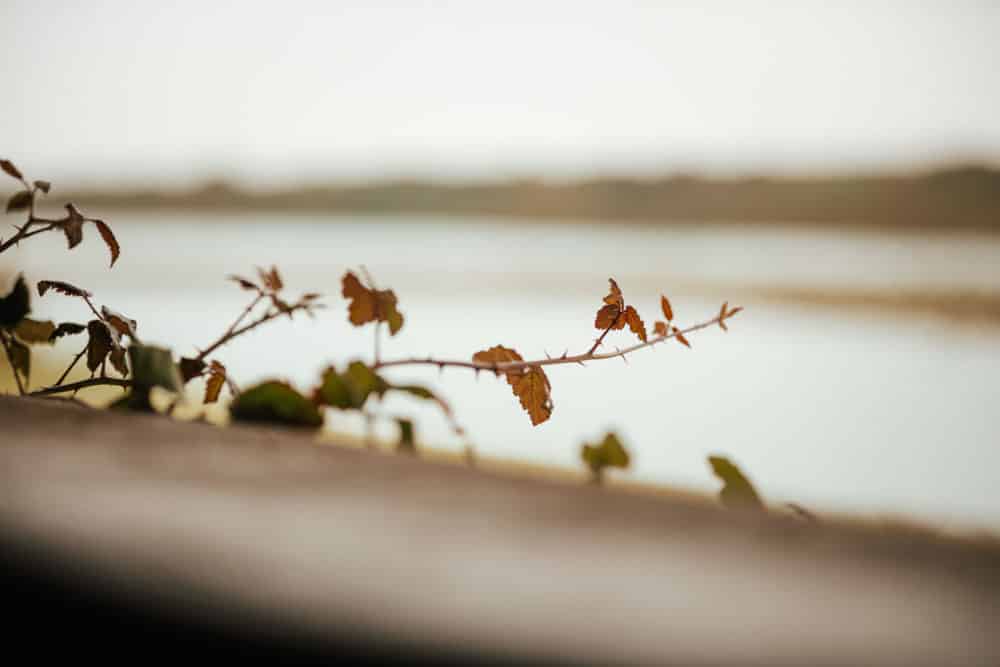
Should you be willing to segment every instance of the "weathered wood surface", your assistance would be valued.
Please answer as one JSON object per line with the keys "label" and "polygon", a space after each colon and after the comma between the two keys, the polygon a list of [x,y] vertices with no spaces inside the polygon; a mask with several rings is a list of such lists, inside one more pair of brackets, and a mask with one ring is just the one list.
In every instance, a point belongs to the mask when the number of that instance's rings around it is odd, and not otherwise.
{"label": "weathered wood surface", "polygon": [[838,527],[812,528],[794,520],[742,517],[700,506],[580,486],[510,478],[402,457],[317,445],[306,436],[264,429],[183,424],[152,416],[120,415],[57,403],[0,396],[0,537],[102,577],[103,582],[186,612],[195,607],[240,618],[253,611],[271,628],[295,628],[318,637],[347,637],[441,655],[477,655],[524,661],[550,660],[600,664],[1000,664],[1000,558],[995,548]]}

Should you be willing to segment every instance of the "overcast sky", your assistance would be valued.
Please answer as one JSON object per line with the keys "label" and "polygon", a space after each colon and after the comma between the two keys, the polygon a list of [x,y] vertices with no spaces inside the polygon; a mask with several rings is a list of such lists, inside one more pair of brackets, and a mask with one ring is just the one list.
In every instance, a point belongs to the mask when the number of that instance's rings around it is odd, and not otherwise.
{"label": "overcast sky", "polygon": [[336,2],[86,1],[0,0],[0,153],[40,176],[63,180],[180,182],[215,175],[261,182],[380,176],[484,177],[535,174],[569,176],[599,172],[666,171],[839,170],[973,157],[1000,162],[1000,2],[629,2]]}

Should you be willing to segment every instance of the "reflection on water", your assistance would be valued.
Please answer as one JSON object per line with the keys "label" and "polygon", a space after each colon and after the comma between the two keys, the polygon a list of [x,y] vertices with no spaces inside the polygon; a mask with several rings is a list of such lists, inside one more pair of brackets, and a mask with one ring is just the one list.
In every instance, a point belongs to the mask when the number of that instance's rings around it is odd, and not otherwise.
{"label": "reflection on water", "polygon": [[[59,279],[81,284],[106,303],[139,320],[143,337],[187,352],[213,338],[240,310],[244,295],[222,277],[274,262],[283,268],[290,288],[328,293],[330,310],[315,321],[281,322],[240,340],[219,355],[242,385],[277,374],[302,385],[315,381],[323,364],[371,355],[371,333],[349,327],[337,280],[346,268],[365,264],[381,284],[395,288],[408,323],[400,335],[382,345],[386,356],[428,355],[467,358],[475,351],[501,342],[531,356],[586,350],[593,337],[592,320],[611,274],[648,321],[654,320],[660,288],[672,297],[679,322],[693,322],[715,314],[728,284],[748,309],[733,322],[729,335],[714,328],[692,337],[692,351],[673,344],[639,353],[629,360],[550,369],[555,410],[551,421],[533,430],[505,383],[459,371],[396,370],[391,377],[430,383],[448,397],[480,453],[575,466],[580,443],[615,427],[633,451],[636,477],[714,491],[704,456],[721,451],[742,465],[770,501],[794,500],[817,509],[904,513],[1000,528],[997,388],[1000,383],[1000,330],[952,325],[934,317],[895,318],[873,310],[858,312],[778,304],[757,297],[746,285],[777,287],[998,291],[1000,282],[1000,243],[991,239],[864,236],[725,227],[642,229],[613,226],[520,225],[500,222],[462,225],[432,220],[315,219],[174,217],[130,214],[114,221],[124,252],[115,270],[107,272],[105,251],[95,237],[67,255],[60,239],[41,237],[8,258],[35,279]],[[445,422],[431,409],[399,398],[385,403],[385,413],[417,416],[422,440],[458,447]],[[73,301],[48,295],[36,304],[36,313],[61,319],[85,317]],[[357,430],[356,421],[335,415],[332,425]],[[623,331],[609,345],[628,343]]]}

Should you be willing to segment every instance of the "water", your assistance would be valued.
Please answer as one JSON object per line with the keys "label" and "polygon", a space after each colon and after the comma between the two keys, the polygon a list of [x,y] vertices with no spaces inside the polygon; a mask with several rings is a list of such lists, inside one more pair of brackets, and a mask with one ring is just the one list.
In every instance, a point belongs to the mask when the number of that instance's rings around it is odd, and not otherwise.
{"label": "water", "polygon": [[[446,396],[481,454],[578,467],[580,444],[615,428],[633,453],[632,476],[707,492],[718,488],[705,463],[706,454],[723,453],[740,464],[770,502],[796,501],[815,510],[918,516],[947,526],[1000,528],[1000,409],[1000,331],[951,324],[944,320],[771,303],[753,297],[754,286],[887,289],[1000,288],[1000,242],[986,238],[886,236],[729,227],[647,229],[612,225],[527,225],[488,219],[461,225],[435,218],[320,218],[256,215],[249,217],[123,213],[112,218],[124,251],[114,271],[106,271],[107,255],[93,229],[82,247],[68,254],[57,236],[34,239],[4,261],[26,270],[30,279],[62,279],[92,290],[97,300],[138,319],[143,337],[187,353],[210,342],[241,309],[245,294],[222,277],[233,272],[251,276],[253,265],[279,264],[291,290],[324,292],[331,307],[316,320],[280,321],[224,348],[218,355],[243,387],[265,377],[284,377],[305,389],[327,364],[372,355],[371,331],[349,327],[338,281],[344,271],[364,263],[382,286],[394,287],[407,320],[401,335],[382,344],[385,358],[421,355],[466,359],[479,349],[502,343],[531,358],[586,350],[593,338],[592,320],[612,274],[651,327],[661,289],[672,298],[678,322],[691,323],[714,316],[727,286],[748,296],[728,335],[715,328],[691,336],[691,351],[675,343],[619,360],[549,369],[555,407],[552,420],[534,429],[504,382],[458,370],[394,369],[392,379],[423,382]],[[405,398],[386,402],[384,413],[418,418],[418,439],[452,449],[462,444],[435,410]],[[80,303],[55,294],[36,301],[36,314],[59,319],[84,319]],[[331,426],[359,432],[359,420],[335,414]],[[630,344],[634,340],[625,331],[608,337],[610,346]],[[59,344],[65,354],[77,351],[79,341]],[[391,438],[395,427],[387,423],[381,432]]]}

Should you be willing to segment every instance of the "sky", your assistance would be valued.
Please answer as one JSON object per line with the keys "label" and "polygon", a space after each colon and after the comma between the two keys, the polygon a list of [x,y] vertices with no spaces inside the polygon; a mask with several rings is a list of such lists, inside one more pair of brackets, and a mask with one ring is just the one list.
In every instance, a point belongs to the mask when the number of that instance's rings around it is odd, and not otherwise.
{"label": "sky", "polygon": [[0,0],[0,157],[10,158],[32,173],[78,185],[123,183],[172,185],[219,177],[260,185],[396,177],[467,179],[692,171],[717,174],[897,168],[969,159],[1000,163],[1000,2],[904,2],[719,1],[679,2],[334,2],[196,2]]}

